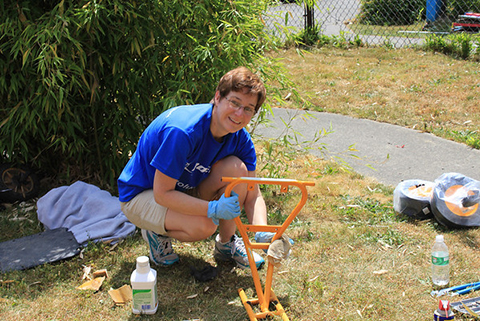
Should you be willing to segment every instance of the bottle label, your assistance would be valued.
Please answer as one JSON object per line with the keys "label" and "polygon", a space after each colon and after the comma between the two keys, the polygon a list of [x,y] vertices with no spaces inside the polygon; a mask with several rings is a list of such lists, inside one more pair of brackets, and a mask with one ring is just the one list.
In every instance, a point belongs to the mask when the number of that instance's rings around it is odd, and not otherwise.
{"label": "bottle label", "polygon": [[140,290],[133,289],[133,308],[140,311],[149,310],[155,308],[155,301],[152,300],[156,300],[155,295],[152,295],[152,289]]}
{"label": "bottle label", "polygon": [[438,257],[432,256],[432,264],[439,266],[444,266],[449,264],[449,257]]}

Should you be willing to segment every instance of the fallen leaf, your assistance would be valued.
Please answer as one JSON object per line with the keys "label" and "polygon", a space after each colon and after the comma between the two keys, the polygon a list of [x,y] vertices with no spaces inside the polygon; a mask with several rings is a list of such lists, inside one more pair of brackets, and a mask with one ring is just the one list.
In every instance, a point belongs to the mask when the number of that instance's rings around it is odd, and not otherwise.
{"label": "fallen leaf", "polygon": [[23,24],[26,20],[27,22],[27,19],[25,15],[24,15],[22,11],[19,15],[19,19]]}
{"label": "fallen leaf", "polygon": [[385,274],[389,272],[388,270],[380,270],[376,271],[373,271],[373,274],[378,275],[380,275]]}
{"label": "fallen leaf", "polygon": [[194,294],[186,297],[188,298],[186,299],[192,299],[198,296],[198,294]]}
{"label": "fallen leaf", "polygon": [[319,276],[316,276],[308,280],[308,282],[312,282],[316,280]]}
{"label": "fallen leaf", "polygon": [[3,281],[5,280],[0,280],[0,283],[5,284],[13,283],[16,281],[12,280],[7,280]]}
{"label": "fallen leaf", "polygon": [[42,282],[41,281],[38,281],[34,282],[28,285],[28,288],[33,285],[42,284]]}
{"label": "fallen leaf", "polygon": [[389,249],[389,248],[393,248],[392,246],[388,244],[381,240],[377,241],[382,244],[384,248]]}
{"label": "fallen leaf", "polygon": [[83,269],[83,271],[84,273],[82,277],[82,280],[89,279],[87,280],[91,280],[91,277],[89,276],[91,272],[91,266],[85,266],[84,264]]}

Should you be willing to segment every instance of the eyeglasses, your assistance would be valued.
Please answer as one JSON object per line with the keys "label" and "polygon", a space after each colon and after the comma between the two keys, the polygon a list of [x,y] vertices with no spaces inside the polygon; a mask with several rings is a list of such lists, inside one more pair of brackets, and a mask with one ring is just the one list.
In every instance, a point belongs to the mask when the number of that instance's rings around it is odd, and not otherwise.
{"label": "eyeglasses", "polygon": [[243,106],[238,102],[225,97],[225,99],[229,102],[229,106],[233,109],[238,110],[243,109],[244,114],[249,117],[252,117],[255,113],[255,109],[251,107],[245,106]]}

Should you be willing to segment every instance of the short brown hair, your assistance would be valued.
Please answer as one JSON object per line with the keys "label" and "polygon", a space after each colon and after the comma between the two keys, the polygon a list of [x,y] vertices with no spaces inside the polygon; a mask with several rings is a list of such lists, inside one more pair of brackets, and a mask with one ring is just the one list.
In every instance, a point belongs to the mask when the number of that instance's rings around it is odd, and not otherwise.
{"label": "short brown hair", "polygon": [[258,99],[255,108],[255,112],[257,112],[266,99],[266,90],[264,85],[259,76],[258,76],[245,67],[241,66],[234,69],[226,73],[220,80],[218,85],[216,89],[220,94],[222,98],[227,96],[231,91],[240,92],[246,89],[247,90],[247,94],[256,95]]}

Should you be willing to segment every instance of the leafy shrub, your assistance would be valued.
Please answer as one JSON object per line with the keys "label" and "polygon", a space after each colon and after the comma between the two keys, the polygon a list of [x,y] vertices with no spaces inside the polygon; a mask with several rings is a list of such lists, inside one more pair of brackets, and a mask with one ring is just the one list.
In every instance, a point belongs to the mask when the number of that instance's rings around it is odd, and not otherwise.
{"label": "leafy shrub", "polygon": [[383,25],[387,26],[398,25],[408,25],[420,20],[425,9],[426,4],[425,0],[410,0],[406,1],[388,0],[361,0],[361,7],[360,22],[364,24],[373,25]]}
{"label": "leafy shrub", "polygon": [[429,34],[425,39],[425,43],[424,48],[427,50],[437,52],[441,52],[448,55],[452,53],[454,49],[450,42],[447,38],[441,35],[433,34]]}
{"label": "leafy shrub", "polygon": [[[409,25],[425,18],[427,0],[408,0],[404,1],[388,0],[361,0],[361,7],[360,22],[364,24],[373,25],[382,25],[386,26],[403,25]],[[443,0],[441,6],[442,14],[451,19],[456,19],[458,15],[467,12],[480,12],[480,0]]]}
{"label": "leafy shrub", "polygon": [[448,0],[444,6],[444,9],[447,15],[448,16],[453,19],[456,19],[458,15],[463,14],[467,12],[480,12],[480,0]]}
{"label": "leafy shrub", "polygon": [[443,36],[433,34],[426,37],[425,42],[424,48],[427,50],[438,52],[451,56],[455,58],[466,59],[475,59],[480,43],[480,36],[474,34],[464,33],[455,33],[445,37]]}
{"label": "leafy shrub", "polygon": [[239,65],[254,66],[268,79],[269,62],[262,63],[264,43],[263,25],[259,16],[265,9],[264,1],[235,1],[213,0],[204,1],[158,0],[127,1],[122,0],[20,0],[0,3],[0,144],[3,157],[20,162],[30,162],[51,175],[76,171],[85,179],[94,177],[113,186],[145,126],[162,111],[175,105],[211,101],[218,79],[227,71]]}

